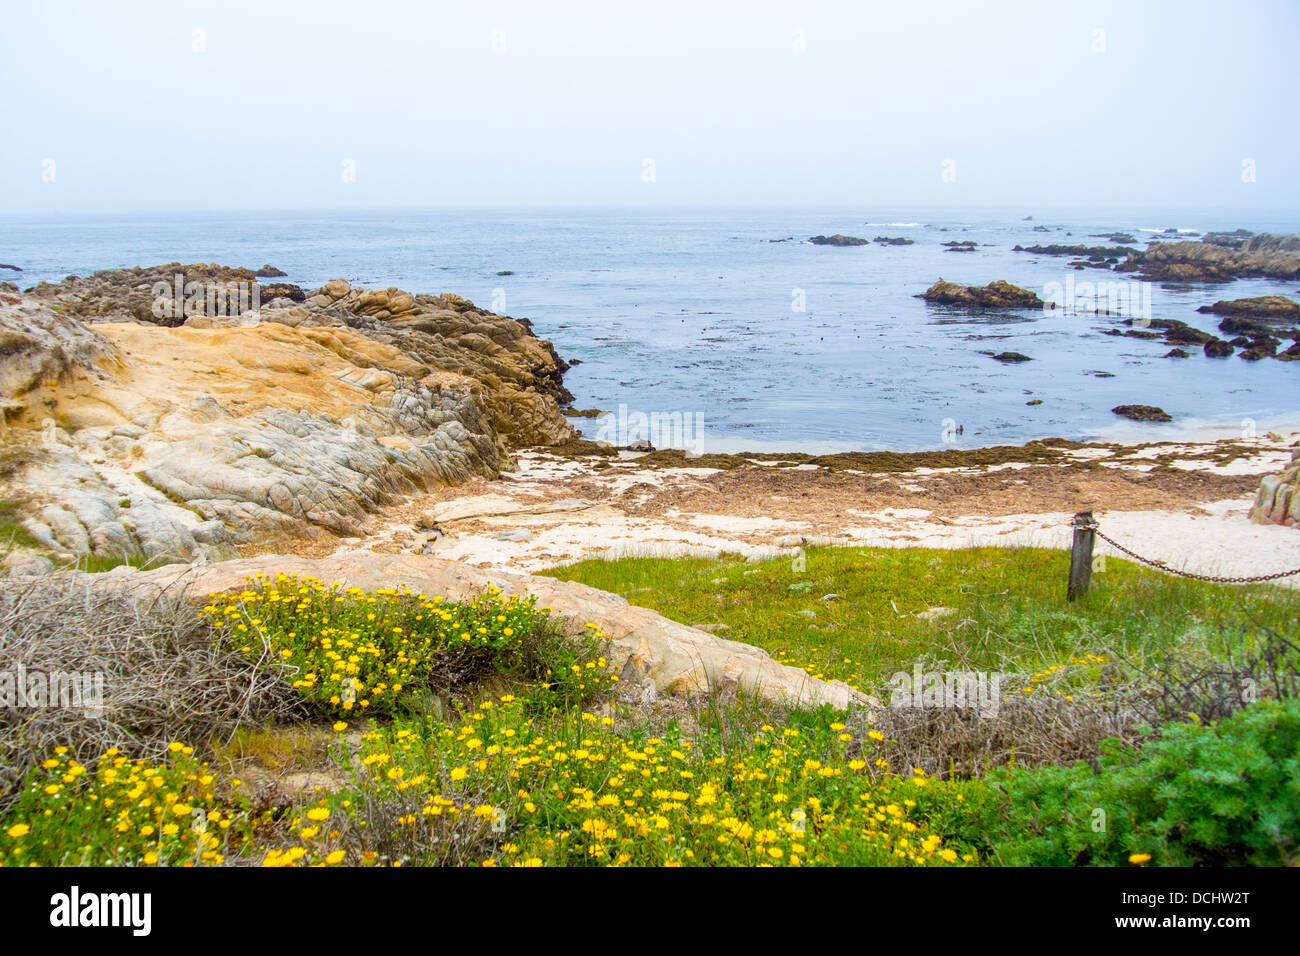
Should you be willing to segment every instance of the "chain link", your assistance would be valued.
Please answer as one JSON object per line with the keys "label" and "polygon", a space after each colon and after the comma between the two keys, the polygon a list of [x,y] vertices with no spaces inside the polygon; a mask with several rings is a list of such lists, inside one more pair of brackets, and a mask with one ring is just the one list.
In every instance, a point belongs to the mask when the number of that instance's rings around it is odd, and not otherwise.
{"label": "chain link", "polygon": [[1179,576],[1214,583],[1252,583],[1273,580],[1300,574],[1300,568],[1252,577],[1244,576],[1219,576],[1199,574],[1169,567],[1162,562],[1149,559],[1142,556],[1115,541],[1102,532],[1094,519],[1091,523],[1075,523],[1073,527],[1091,529],[1100,538],[1122,553],[1147,566]]}

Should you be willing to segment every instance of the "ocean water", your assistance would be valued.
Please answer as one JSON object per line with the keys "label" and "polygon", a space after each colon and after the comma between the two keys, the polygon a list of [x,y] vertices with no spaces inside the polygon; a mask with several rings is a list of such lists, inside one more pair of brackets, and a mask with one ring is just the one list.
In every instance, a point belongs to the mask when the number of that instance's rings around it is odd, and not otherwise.
{"label": "ocean water", "polygon": [[[396,286],[414,292],[456,292],[497,311],[525,318],[568,359],[581,361],[564,378],[579,407],[682,418],[699,429],[682,443],[704,450],[896,450],[1017,443],[1044,437],[1131,439],[1238,433],[1300,424],[1300,363],[1162,357],[1170,348],[1159,342],[1103,335],[1116,319],[1061,311],[968,312],[931,306],[917,297],[938,278],[978,285],[1000,278],[1046,295],[1052,284],[1137,281],[1130,275],[1068,266],[1069,259],[1011,251],[1016,243],[1111,245],[1094,234],[1122,230],[1144,242],[1173,228],[1187,238],[1206,230],[1300,231],[1300,222],[1175,214],[1075,213],[1062,218],[908,210],[690,210],[456,211],[109,217],[0,221],[0,259],[25,271],[0,275],[22,286],[105,268],[199,261],[254,267],[273,263],[306,289],[338,276],[364,286]],[[1178,319],[1213,332],[1218,317],[1196,314],[1197,307],[1220,299],[1271,294],[1300,295],[1300,283],[1252,279],[1224,285],[1151,286],[1151,317]],[[811,245],[808,236],[833,233],[911,238],[914,245],[841,248]],[[1127,402],[1160,405],[1176,419],[1171,425],[1131,424],[1109,410]],[[981,352],[1024,352],[1033,361],[1005,366]],[[977,242],[975,252],[948,252],[942,242]],[[601,423],[584,420],[580,426],[593,435]]]}

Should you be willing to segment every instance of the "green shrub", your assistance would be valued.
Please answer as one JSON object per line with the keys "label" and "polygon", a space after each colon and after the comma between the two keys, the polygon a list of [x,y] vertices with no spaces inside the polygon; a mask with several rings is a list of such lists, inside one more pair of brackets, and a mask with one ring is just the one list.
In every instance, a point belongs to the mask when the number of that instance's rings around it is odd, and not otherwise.
{"label": "green shrub", "polygon": [[998,771],[985,778],[993,793],[973,825],[972,838],[988,847],[995,861],[1009,865],[1123,865],[1148,859],[1158,865],[1274,865],[1297,861],[1300,852],[1300,699],[1260,701],[1215,724],[1168,724],[1162,735],[1136,749],[1106,746],[1096,769],[1081,761],[1070,767]]}

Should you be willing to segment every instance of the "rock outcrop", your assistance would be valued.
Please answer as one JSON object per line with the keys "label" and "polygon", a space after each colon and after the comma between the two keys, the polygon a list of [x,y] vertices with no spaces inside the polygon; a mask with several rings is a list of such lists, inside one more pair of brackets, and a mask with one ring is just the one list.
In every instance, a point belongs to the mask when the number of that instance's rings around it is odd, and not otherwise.
{"label": "rock outcrop", "polygon": [[[478,309],[457,296],[415,296],[396,290],[362,290],[337,279],[298,304],[284,299],[236,314],[159,314],[153,285],[175,267],[125,270],[38,287],[40,296],[0,300],[0,397],[5,443],[3,499],[14,503],[28,537],[50,553],[122,560],[214,560],[234,556],[239,546],[267,547],[295,538],[362,534],[368,516],[399,496],[480,476],[493,477],[509,464],[508,444],[550,444],[569,440],[575,432],[559,411],[564,362],[523,323]],[[215,276],[218,282],[254,282],[250,270],[183,266],[180,275]]]}
{"label": "rock outcrop", "polygon": [[516,320],[480,309],[468,300],[456,295],[413,295],[398,289],[354,289],[343,279],[332,280],[312,295],[298,308],[271,308],[262,313],[265,320],[296,326],[347,326],[369,339],[392,346],[425,366],[471,378],[480,385],[476,390],[496,429],[509,443],[520,445],[550,445],[568,441],[576,433],[558,409],[574,399],[563,385],[562,376],[569,368],[549,342],[535,337],[527,320]]}
{"label": "rock outcrop", "polygon": [[1252,318],[1273,319],[1291,319],[1300,317],[1300,305],[1284,296],[1264,296],[1231,300],[1220,300],[1211,305],[1200,307],[1197,311],[1201,313]]}
{"label": "rock outcrop", "polygon": [[300,574],[369,590],[405,586],[426,594],[460,601],[493,586],[509,594],[532,593],[540,605],[551,608],[572,635],[580,632],[589,624],[597,625],[609,640],[608,658],[623,684],[650,693],[686,694],[738,689],[770,699],[807,705],[828,704],[840,710],[856,705],[877,708],[880,703],[840,682],[815,679],[799,668],[779,664],[761,649],[671,621],[656,612],[629,604],[624,598],[577,583],[506,572],[486,571],[442,559],[357,551],[315,561],[282,554],[218,563],[198,568],[171,566],[143,572],[125,567],[85,578],[100,587],[122,587],[143,598],[183,586],[187,595],[200,603],[211,593],[244,588],[249,575]]}
{"label": "rock outcrop", "polygon": [[1162,409],[1154,406],[1138,404],[1126,404],[1112,408],[1113,413],[1136,421],[1165,422],[1172,421],[1172,417]]}
{"label": "rock outcrop", "polygon": [[[57,283],[42,282],[26,290],[27,294],[44,302],[61,314],[91,322],[113,322],[134,321],[167,326],[183,325],[187,314],[230,310],[231,304],[223,294],[220,304],[215,301],[216,293],[233,289],[246,293],[243,307],[233,309],[236,315],[251,308],[254,289],[260,290],[254,270],[210,264],[182,264],[174,262],[162,266],[99,271],[88,277],[70,276]],[[213,302],[207,302],[207,290],[213,291]]]}
{"label": "rock outcrop", "polygon": [[[1216,338],[1213,334],[1200,330],[1178,320],[1167,320],[1153,319],[1148,324],[1153,328],[1162,330],[1165,344],[1174,345],[1193,345],[1202,346]],[[1133,320],[1126,320],[1126,324],[1133,324]]]}
{"label": "rock outcrop", "polygon": [[845,246],[856,246],[869,245],[868,240],[857,237],[848,236],[840,234],[836,234],[831,236],[820,235],[811,237],[808,242],[818,245]]}
{"label": "rock outcrop", "polygon": [[1252,521],[1263,524],[1271,523],[1300,528],[1300,451],[1295,451],[1290,463],[1280,474],[1266,476],[1262,479],[1258,493],[1250,514]]}
{"label": "rock outcrop", "polygon": [[1043,308],[1044,302],[1034,292],[1015,286],[1003,280],[994,281],[983,287],[961,285],[940,279],[919,297],[931,302],[940,304],[984,308]]}
{"label": "rock outcrop", "polygon": [[1137,272],[1141,278],[1151,281],[1172,282],[1224,282],[1243,277],[1264,277],[1286,279],[1300,278],[1300,234],[1281,236],[1261,234],[1243,240],[1237,249],[1212,241],[1155,242],[1144,251],[1133,251],[1125,261],[1115,266],[1117,272]]}
{"label": "rock outcrop", "polygon": [[1065,245],[1060,244],[1036,245],[1025,247],[1018,244],[1013,247],[1013,251],[1055,256],[1068,255],[1096,261],[1107,261],[1118,262],[1120,258],[1125,257],[1138,250],[1122,246],[1107,247],[1103,246],[1089,246],[1085,244]]}
{"label": "rock outcrop", "polygon": [[480,395],[499,433],[516,444],[552,444],[568,440],[574,434],[557,409],[573,399],[561,381],[568,367],[549,342],[534,337],[530,322],[492,313],[455,294],[415,295],[399,289],[353,289],[345,279],[335,279],[309,295],[291,284],[258,285],[253,270],[216,265],[172,263],[155,267],[100,271],[87,278],[73,276],[59,283],[41,283],[27,291],[62,314],[91,323],[124,322],[208,328],[267,321],[295,327],[348,327],[373,340],[394,346],[429,368],[465,376],[478,381]]}

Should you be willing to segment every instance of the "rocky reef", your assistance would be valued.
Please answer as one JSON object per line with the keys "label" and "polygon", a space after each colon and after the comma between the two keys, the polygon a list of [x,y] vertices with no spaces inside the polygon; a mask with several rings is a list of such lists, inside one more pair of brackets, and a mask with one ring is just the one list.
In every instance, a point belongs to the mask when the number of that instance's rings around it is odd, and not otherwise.
{"label": "rocky reef", "polygon": [[1300,234],[1284,235],[1261,234],[1242,239],[1239,247],[1234,248],[1232,243],[1224,244],[1222,240],[1209,241],[1155,242],[1144,251],[1132,251],[1126,260],[1115,266],[1116,271],[1137,273],[1143,280],[1165,282],[1225,282],[1244,277],[1259,277],[1285,279],[1300,279]]}
{"label": "rocky reef", "polygon": [[1116,261],[1136,251],[1136,249],[1123,246],[1089,246],[1085,244],[1066,245],[1058,244],[1023,246],[1018,244],[1013,247],[1013,251],[1042,255],[1060,256],[1067,255],[1094,260],[1111,260]]}
{"label": "rocky reef", "polygon": [[[1272,328],[1258,321],[1228,314],[1219,324],[1220,331],[1234,338],[1226,340],[1177,320],[1159,319],[1142,320],[1126,319],[1122,324],[1130,326],[1141,325],[1145,328],[1105,329],[1102,334],[1145,339],[1161,339],[1165,345],[1200,347],[1206,356],[1212,358],[1227,358],[1240,349],[1240,358],[1250,361],[1271,357],[1284,361],[1292,361],[1300,357],[1300,329]],[[1284,337],[1294,338],[1296,342],[1287,348],[1279,351]],[[1175,348],[1167,357],[1188,357],[1181,349]]]}
{"label": "rocky reef", "polygon": [[1229,316],[1242,316],[1252,318],[1277,319],[1292,319],[1300,317],[1300,305],[1284,296],[1263,296],[1224,301],[1220,300],[1211,305],[1200,307],[1197,311],[1204,314],[1215,314]]}
{"label": "rocky reef", "polygon": [[180,273],[183,282],[256,283],[250,270],[170,265],[152,269],[118,270],[35,287],[28,296],[0,297],[0,407],[4,437],[0,495],[25,548],[16,562],[80,555],[132,562],[219,559],[305,537],[362,534],[368,516],[399,496],[498,472],[510,466],[509,446],[567,442],[575,433],[558,408],[572,399],[560,380],[567,365],[522,322],[482,310],[456,295],[413,295],[396,289],[364,290],[337,279],[296,302],[284,295],[232,315],[159,307],[160,289]]}
{"label": "rocky reef", "polygon": [[940,279],[919,297],[932,303],[984,308],[1043,308],[1044,302],[1034,292],[1015,286],[1003,280],[994,281],[984,287],[960,285]]}
{"label": "rocky reef", "polygon": [[836,234],[829,236],[821,235],[810,237],[809,242],[816,245],[825,245],[846,247],[847,246],[861,246],[869,244],[868,240],[857,237]]}

